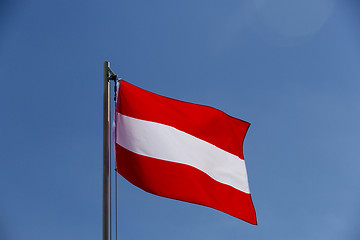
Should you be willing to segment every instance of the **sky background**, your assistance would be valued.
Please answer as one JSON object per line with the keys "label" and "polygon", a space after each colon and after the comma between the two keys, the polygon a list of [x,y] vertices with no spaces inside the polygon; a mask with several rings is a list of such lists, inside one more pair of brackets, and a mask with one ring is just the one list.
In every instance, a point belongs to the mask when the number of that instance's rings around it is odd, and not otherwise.
{"label": "sky background", "polygon": [[114,72],[131,83],[159,94],[186,101],[213,106],[251,123],[244,145],[244,152],[252,195],[258,218],[258,226],[254,226],[216,210],[210,208],[151,195],[131,185],[119,175],[118,180],[118,239],[208,239],[295,240],[299,239],[320,240],[360,240],[360,146],[359,142],[360,122],[360,2],[356,0],[238,0],[219,1],[211,0],[157,1],[96,1],[0,0],[0,147],[0,239],[9,240],[34,239],[38,240],[101,239],[102,233],[102,106],[103,62],[109,60]]}

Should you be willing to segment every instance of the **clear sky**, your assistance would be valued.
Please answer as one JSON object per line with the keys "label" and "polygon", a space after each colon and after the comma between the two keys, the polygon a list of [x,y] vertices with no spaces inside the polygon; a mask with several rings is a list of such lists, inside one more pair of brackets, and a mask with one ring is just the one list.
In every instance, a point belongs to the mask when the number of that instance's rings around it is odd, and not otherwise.
{"label": "clear sky", "polygon": [[320,240],[360,240],[360,143],[360,2],[356,0],[240,0],[218,1],[211,0],[157,1],[95,1],[1,0],[0,5],[0,130],[0,190],[0,239],[9,240],[34,239],[38,240],[101,239],[102,219],[102,80],[103,61],[108,60],[116,73],[131,83],[156,93],[178,99],[213,106],[252,124],[243,144],[251,191],[258,218],[257,227],[218,211],[205,207],[151,195],[133,186],[119,176],[118,181],[118,239],[208,239],[295,240],[299,239]]}

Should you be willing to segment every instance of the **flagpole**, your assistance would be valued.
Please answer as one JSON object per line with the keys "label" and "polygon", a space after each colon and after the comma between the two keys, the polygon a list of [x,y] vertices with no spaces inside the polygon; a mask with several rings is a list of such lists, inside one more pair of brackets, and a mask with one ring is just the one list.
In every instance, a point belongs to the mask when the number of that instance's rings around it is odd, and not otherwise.
{"label": "flagpole", "polygon": [[110,116],[109,109],[109,66],[110,66],[109,62],[105,61],[103,69],[103,240],[109,240],[109,114]]}

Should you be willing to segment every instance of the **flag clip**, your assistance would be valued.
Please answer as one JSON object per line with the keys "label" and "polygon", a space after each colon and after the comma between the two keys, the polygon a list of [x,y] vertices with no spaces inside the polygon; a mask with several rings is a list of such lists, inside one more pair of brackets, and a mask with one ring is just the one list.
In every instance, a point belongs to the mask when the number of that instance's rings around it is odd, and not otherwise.
{"label": "flag clip", "polygon": [[116,81],[118,77],[117,75],[113,74],[108,78],[109,81],[113,80]]}

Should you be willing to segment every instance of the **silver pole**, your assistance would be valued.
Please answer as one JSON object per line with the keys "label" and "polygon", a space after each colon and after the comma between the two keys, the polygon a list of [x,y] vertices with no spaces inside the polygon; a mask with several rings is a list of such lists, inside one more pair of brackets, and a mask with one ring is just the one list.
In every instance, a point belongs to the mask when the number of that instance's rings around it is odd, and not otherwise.
{"label": "silver pole", "polygon": [[109,114],[109,69],[110,65],[109,62],[105,61],[103,71],[103,106],[103,240],[109,240]]}

